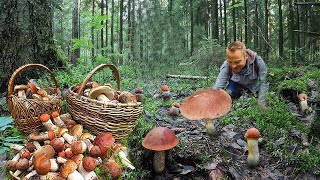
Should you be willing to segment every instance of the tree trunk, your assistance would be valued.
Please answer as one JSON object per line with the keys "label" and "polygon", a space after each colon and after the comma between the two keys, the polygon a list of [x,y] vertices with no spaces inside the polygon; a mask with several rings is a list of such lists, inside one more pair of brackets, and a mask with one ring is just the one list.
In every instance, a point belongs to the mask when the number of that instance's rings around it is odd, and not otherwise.
{"label": "tree trunk", "polygon": [[128,6],[127,4],[128,8],[127,12],[128,16],[128,31],[127,35],[128,49],[128,60],[130,63],[131,59],[131,51],[130,53],[131,47],[131,31],[132,27],[131,18],[131,0],[128,0]]}
{"label": "tree trunk", "polygon": [[[53,14],[51,1],[47,0],[40,1],[28,0],[12,0],[8,1],[0,1],[0,69],[1,70],[0,77],[0,92],[5,92],[7,89],[9,79],[15,70],[23,65],[31,63],[40,63],[46,65],[49,69],[54,68],[57,62],[54,50],[51,45],[53,44],[53,33],[52,29],[53,19]],[[23,73],[23,76],[17,78],[14,84],[26,83],[27,81],[26,77],[38,78],[34,72],[35,71],[30,71]],[[25,75],[29,73],[33,75]]]}
{"label": "tree trunk", "polygon": [[[106,34],[105,32],[106,35],[105,40],[105,44],[107,48],[108,46],[108,20],[109,18],[106,19],[106,24],[105,28]],[[106,13],[104,13],[108,16],[109,16],[108,13],[108,0],[105,0],[106,8]]]}
{"label": "tree trunk", "polygon": [[268,32],[269,28],[268,30],[269,24],[269,9],[268,0],[265,0],[265,29],[264,27],[265,31],[265,35],[264,40],[265,40],[264,45],[264,60],[267,61],[269,57],[268,58],[269,50],[269,34]]}
{"label": "tree trunk", "polygon": [[[94,28],[92,25],[91,30],[91,42],[93,47],[91,49],[91,57],[93,61],[95,56],[95,52],[94,43],[95,45],[94,40],[94,34],[95,36],[94,32]],[[95,15],[95,1],[92,1],[92,12],[91,14],[93,18]]]}
{"label": "tree trunk", "polygon": [[253,32],[254,36],[254,46],[256,49],[259,45],[258,42],[259,44],[258,32],[259,34],[258,30],[259,31],[258,27],[259,15],[258,9],[259,11],[258,5],[259,1],[255,0],[254,3],[255,1],[255,11],[254,11],[255,13],[253,25],[254,33]]}
{"label": "tree trunk", "polygon": [[[142,33],[143,29],[142,14],[142,3],[144,3],[140,1],[139,4],[139,22],[140,32],[139,30],[140,34],[140,39],[139,37],[140,41],[140,60],[142,63],[143,59],[143,52],[144,48],[143,39],[143,31]],[[172,0],[171,0],[171,4],[172,2]]]}
{"label": "tree trunk", "polygon": [[[236,41],[237,39],[237,37],[236,28],[237,30],[236,25],[236,20],[235,9],[233,6],[232,11],[232,18],[233,32],[233,40]],[[232,5],[236,4],[235,3],[235,0],[232,0]]]}
{"label": "tree trunk", "polygon": [[248,11],[247,4],[247,0],[244,0],[244,18],[245,24],[244,22],[245,30],[244,34],[245,38],[244,39],[245,43],[249,45],[248,38]]}
{"label": "tree trunk", "polygon": [[222,8],[222,0],[219,0],[219,8],[220,20],[219,18],[220,22],[220,28],[221,26],[220,30],[219,34],[220,32],[219,41],[222,46],[223,42],[223,35],[222,37],[223,33],[223,27],[222,29],[223,21],[223,17],[222,19],[223,16],[222,11],[223,13]]}
{"label": "tree trunk", "polygon": [[[73,0],[73,4],[72,19],[72,39],[79,39],[79,0]],[[74,49],[71,54],[71,62],[73,65],[77,65],[77,60],[80,56],[80,48],[76,48],[78,49]]]}
{"label": "tree trunk", "polygon": [[226,0],[223,0],[224,4],[224,32],[225,46],[227,46],[228,42],[227,25],[227,18],[226,9],[227,3],[226,5]]}
{"label": "tree trunk", "polygon": [[[119,36],[119,53],[122,54],[123,54],[123,0],[120,0],[120,13],[119,18],[120,22],[118,23],[120,23]],[[123,64],[123,60],[122,56],[121,56],[119,64],[121,65]]]}
{"label": "tree trunk", "polygon": [[212,20],[211,18],[212,28],[212,39],[216,39],[219,40],[219,36],[218,19],[218,5],[217,0],[211,0],[211,14]]}
{"label": "tree trunk", "polygon": [[[111,41],[110,39],[111,47],[111,52],[114,53],[114,0],[112,0],[111,3],[112,3],[111,6]],[[114,60],[113,63],[115,64]]]}
{"label": "tree trunk", "polygon": [[283,61],[284,57],[284,51],[283,47],[284,43],[283,34],[283,30],[282,15],[282,4],[281,0],[278,0],[279,14],[279,51],[280,61]]}
{"label": "tree trunk", "polygon": [[131,51],[133,60],[136,60],[135,47],[135,0],[132,0],[132,19],[131,24],[132,22],[131,37]]}
{"label": "tree trunk", "polygon": [[193,46],[194,41],[193,43],[194,39],[194,31],[193,33],[194,29],[194,25],[193,14],[193,0],[191,0],[189,1],[190,5],[190,20],[191,24],[190,29],[190,56],[194,55],[193,54],[193,53],[194,44]]}
{"label": "tree trunk", "polygon": [[[105,47],[104,46],[104,29],[102,28],[100,34],[100,38],[101,48]],[[104,0],[101,0],[101,16],[105,15],[104,14]],[[104,55],[104,50],[101,50],[101,54]],[[101,20],[101,24],[103,27],[104,23],[103,20],[102,22]]]}

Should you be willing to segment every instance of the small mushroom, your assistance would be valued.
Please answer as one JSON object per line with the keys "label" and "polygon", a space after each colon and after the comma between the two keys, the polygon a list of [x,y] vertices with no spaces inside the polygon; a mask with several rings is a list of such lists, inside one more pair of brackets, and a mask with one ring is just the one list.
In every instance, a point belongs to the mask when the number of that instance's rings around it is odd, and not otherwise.
{"label": "small mushroom", "polygon": [[93,99],[97,99],[98,101],[102,101],[103,103],[107,103],[111,101],[113,99],[114,95],[114,91],[108,86],[98,86],[100,87],[92,88],[89,93],[89,98]]}
{"label": "small mushroom", "polygon": [[303,113],[309,108],[307,100],[308,98],[307,94],[303,93],[302,93],[298,95],[298,97],[300,105],[300,111]]}
{"label": "small mushroom", "polygon": [[181,114],[188,119],[193,120],[199,120],[204,119],[206,124],[205,126],[209,135],[211,135],[215,133],[214,119],[222,116],[229,112],[231,107],[232,103],[231,97],[225,91],[221,89],[204,89],[206,90],[201,90],[195,93],[190,96],[184,101],[180,107]]}
{"label": "small mushroom", "polygon": [[140,102],[142,101],[143,94],[142,93],[142,89],[139,87],[138,86],[135,90],[135,93],[137,101]]}
{"label": "small mushroom", "polygon": [[156,173],[162,173],[165,167],[166,152],[164,151],[171,149],[176,146],[179,142],[179,140],[176,136],[173,131],[172,132],[169,128],[163,127],[156,127],[149,131],[145,137],[141,145],[147,149],[155,151],[154,155],[153,164],[154,169]]}
{"label": "small mushroom", "polygon": [[32,133],[28,135],[28,139],[30,140],[37,141],[43,141],[52,139],[56,136],[55,135],[53,131],[49,131],[47,132],[40,132],[42,133],[36,132],[32,132]]}
{"label": "small mushroom", "polygon": [[168,85],[164,85],[161,87],[162,93],[161,91],[161,96],[164,102],[165,101],[169,101],[171,97],[171,93],[169,89]]}
{"label": "small mushroom", "polygon": [[57,125],[59,127],[65,126],[64,125],[64,123],[61,119],[59,115],[59,112],[58,111],[54,111],[51,115],[52,115],[53,120],[56,126]]}
{"label": "small mushroom", "polygon": [[111,149],[114,144],[115,140],[112,135],[111,133],[105,132],[100,134],[94,139],[94,143],[92,144],[99,146],[99,147],[101,151],[101,158],[106,158],[108,154],[110,154]]}
{"label": "small mushroom", "polygon": [[71,128],[70,135],[76,137],[76,138],[80,138],[81,134],[82,136],[83,126],[81,124],[77,124],[75,125]]}
{"label": "small mushroom", "polygon": [[118,98],[119,102],[124,103],[135,103],[133,104],[137,103],[137,100],[135,96],[131,93],[127,91],[122,91],[124,92],[121,92]]}
{"label": "small mushroom", "polygon": [[128,154],[128,148],[120,144],[116,144],[114,147],[114,153],[118,155],[122,164],[131,169],[134,170],[135,168],[132,164],[130,160],[127,158]]}
{"label": "small mushroom", "polygon": [[56,130],[57,126],[56,128],[56,125],[53,124],[50,118],[50,115],[45,113],[40,116],[40,120],[47,130],[52,130],[52,131]]}
{"label": "small mushroom", "polygon": [[77,164],[72,160],[67,160],[66,163],[63,164],[61,168],[60,173],[61,177],[66,179],[67,177],[70,180],[84,180],[84,179],[80,173],[76,170],[77,168]]}
{"label": "small mushroom", "polygon": [[84,179],[88,179],[93,180],[98,179],[98,178],[95,172],[94,171],[94,170],[96,166],[95,160],[91,157],[87,156],[89,157],[84,158],[83,161],[79,164],[78,168],[79,172],[84,178]]}
{"label": "small mushroom", "polygon": [[15,171],[16,169],[16,164],[18,163],[18,159],[19,160],[21,155],[19,154],[21,153],[17,153],[12,160],[7,161],[6,164],[7,168],[11,171]]}
{"label": "small mushroom", "polygon": [[64,150],[64,138],[60,137],[61,138],[55,138],[52,140],[51,140],[50,144],[54,149],[56,153],[58,153]]}
{"label": "small mushroom", "polygon": [[71,148],[72,151],[74,155],[81,154],[85,152],[87,148],[87,146],[85,142],[80,140],[81,141],[76,141],[72,143]]}
{"label": "small mushroom", "polygon": [[59,128],[58,135],[60,138],[61,136],[70,144],[71,144],[76,141],[77,141],[77,138],[68,134],[68,129],[66,128],[61,128],[60,130]]}
{"label": "small mushroom", "polygon": [[109,177],[110,175],[112,180],[117,180],[121,174],[122,171],[120,166],[114,161],[109,161],[107,162],[101,166],[100,171],[101,169],[102,175],[105,177]]}
{"label": "small mushroom", "polygon": [[180,104],[176,102],[173,102],[171,107],[169,108],[168,112],[170,116],[178,116],[180,113],[180,109],[179,111]]}
{"label": "small mushroom", "polygon": [[95,141],[93,140],[97,137],[87,132],[84,133],[82,133],[82,135],[80,137],[81,140],[88,139],[91,141]]}
{"label": "small mushroom", "polygon": [[248,153],[247,162],[249,166],[253,166],[252,167],[257,165],[259,161],[259,155],[258,140],[260,136],[260,132],[255,128],[251,128],[247,130],[245,134],[245,138],[247,139],[248,149]]}
{"label": "small mushroom", "polygon": [[26,147],[28,150],[28,151],[32,153],[33,152],[36,150],[36,146],[34,144],[29,142],[30,143],[27,143]]}
{"label": "small mushroom", "polygon": [[37,157],[35,157],[33,162],[34,168],[39,175],[43,175],[47,174],[50,170],[51,168],[51,164],[50,159],[45,155],[47,154],[41,154]]}
{"label": "small mushroom", "polygon": [[14,92],[17,92],[18,93],[18,97],[22,98],[26,98],[26,93],[25,93],[28,87],[25,85],[16,85],[14,88]]}
{"label": "small mushroom", "polygon": [[30,88],[32,92],[32,94],[36,94],[37,92],[37,88],[35,84],[29,81],[28,84],[28,85]]}

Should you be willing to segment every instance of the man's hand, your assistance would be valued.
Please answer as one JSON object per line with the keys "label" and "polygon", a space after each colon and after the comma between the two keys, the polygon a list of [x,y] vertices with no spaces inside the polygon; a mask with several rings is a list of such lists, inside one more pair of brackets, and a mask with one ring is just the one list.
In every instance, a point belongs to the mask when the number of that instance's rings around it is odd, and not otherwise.
{"label": "man's hand", "polygon": [[260,106],[262,110],[263,110],[266,114],[268,111],[267,107],[263,104],[261,104],[259,103]]}

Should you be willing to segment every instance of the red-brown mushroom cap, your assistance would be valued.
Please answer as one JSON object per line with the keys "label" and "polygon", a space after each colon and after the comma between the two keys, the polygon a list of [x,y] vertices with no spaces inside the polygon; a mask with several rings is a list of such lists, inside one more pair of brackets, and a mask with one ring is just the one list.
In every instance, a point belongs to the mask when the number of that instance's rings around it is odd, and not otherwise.
{"label": "red-brown mushroom cap", "polygon": [[95,145],[90,149],[90,156],[92,156],[94,158],[100,157],[101,155],[101,148],[100,150],[99,146]]}
{"label": "red-brown mushroom cap", "polygon": [[63,164],[60,170],[60,175],[61,173],[62,178],[67,178],[69,174],[76,170],[77,168],[77,164],[72,160],[67,160],[65,164]]}
{"label": "red-brown mushroom cap", "polygon": [[31,153],[35,151],[36,147],[34,144],[29,142],[28,144],[27,142],[26,148],[27,148],[30,153],[31,151]]}
{"label": "red-brown mushroom cap", "polygon": [[309,99],[308,98],[307,94],[303,93],[302,93],[298,95],[299,100],[302,101]]}
{"label": "red-brown mushroom cap", "polygon": [[108,154],[108,151],[112,149],[111,148],[114,144],[115,140],[112,135],[111,133],[106,132],[99,134],[94,140],[94,145],[100,146],[99,147],[101,151],[101,156],[102,158],[106,158]]}
{"label": "red-brown mushroom cap", "polygon": [[174,147],[179,143],[179,139],[176,136],[173,131],[168,128],[164,127],[157,127],[155,128],[154,128],[150,131],[148,133],[145,137],[142,143],[143,147],[144,147],[151,150],[157,151],[161,151],[170,149]]}
{"label": "red-brown mushroom cap", "polygon": [[81,124],[77,124],[75,125],[71,128],[70,135],[74,136],[78,138],[81,136],[83,130],[83,126]]}
{"label": "red-brown mushroom cap", "polygon": [[74,142],[73,142],[71,146],[71,151],[72,149],[73,154],[76,154],[74,155],[82,153],[83,146],[83,142],[81,141],[76,141]]}
{"label": "red-brown mushroom cap", "polygon": [[66,128],[61,128],[60,130],[59,128],[58,137],[60,137],[66,132],[68,132],[68,129]]}
{"label": "red-brown mushroom cap", "polygon": [[20,158],[16,165],[16,169],[23,171],[28,169],[29,165],[29,160],[25,158],[22,158],[21,160]]}
{"label": "red-brown mushroom cap", "polygon": [[180,107],[181,114],[188,119],[192,120],[211,119],[217,118],[222,116],[226,114],[230,110],[232,103],[231,97],[224,90],[220,89],[204,89],[206,90],[202,90],[198,91],[190,96],[184,101]]}
{"label": "red-brown mushroom cap", "polygon": [[161,87],[162,91],[169,91],[169,89],[168,85],[164,85]]}
{"label": "red-brown mushroom cap", "polygon": [[59,112],[58,111],[54,111],[53,113],[52,111],[52,117],[55,118],[59,116]]}
{"label": "red-brown mushroom cap", "polygon": [[55,139],[51,140],[50,144],[54,149],[56,153],[58,153],[64,150],[64,143],[61,139],[57,138],[53,138]]}
{"label": "red-brown mushroom cap", "polygon": [[142,89],[139,87],[138,87],[135,89],[135,93],[140,94],[142,93]]}
{"label": "red-brown mushroom cap", "polygon": [[179,108],[180,106],[181,105],[177,102],[173,102],[172,105],[173,106]]}
{"label": "red-brown mushroom cap", "polygon": [[45,113],[44,115],[43,113],[40,117],[41,122],[46,122],[50,119],[50,115]]}
{"label": "red-brown mushroom cap", "polygon": [[103,172],[103,176],[106,177],[110,174],[111,175],[111,179],[114,180],[118,179],[118,178],[120,175],[122,171],[120,166],[115,162],[114,161],[110,161],[108,162],[103,165],[102,164],[101,171]]}
{"label": "red-brown mushroom cap", "polygon": [[31,82],[28,82],[28,86],[29,86],[32,92],[33,93],[37,93],[37,90],[36,85]]}
{"label": "red-brown mushroom cap", "polygon": [[96,166],[96,162],[95,161],[92,157],[88,156],[89,157],[85,157],[83,160],[82,164],[84,169],[88,172],[90,172],[94,170]]}
{"label": "red-brown mushroom cap", "polygon": [[77,165],[78,167],[81,162],[84,156],[83,154],[79,154],[75,155],[71,158]]}
{"label": "red-brown mushroom cap", "polygon": [[54,140],[52,139],[56,138],[56,135],[54,131],[50,130],[48,132],[48,136],[50,140]]}
{"label": "red-brown mushroom cap", "polygon": [[245,134],[246,139],[258,139],[260,136],[260,131],[259,133],[258,129],[255,128],[251,128],[247,130]]}
{"label": "red-brown mushroom cap", "polygon": [[34,168],[39,175],[45,175],[50,171],[51,167],[51,163],[49,158],[47,158],[45,154],[41,154],[41,155],[35,158],[34,159],[34,163],[33,161]]}
{"label": "red-brown mushroom cap", "polygon": [[22,152],[20,159],[21,157],[21,159],[25,158],[29,160],[31,157],[30,152],[29,151],[26,151]]}

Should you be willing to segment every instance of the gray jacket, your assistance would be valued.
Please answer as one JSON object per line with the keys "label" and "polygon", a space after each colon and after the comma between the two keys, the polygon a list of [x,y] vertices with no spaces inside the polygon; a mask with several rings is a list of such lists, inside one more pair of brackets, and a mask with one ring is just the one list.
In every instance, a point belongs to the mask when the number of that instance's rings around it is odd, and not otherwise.
{"label": "gray jacket", "polygon": [[[259,103],[264,104],[264,106],[266,102],[266,98],[268,91],[268,83],[266,82],[267,72],[267,67],[265,63],[261,57],[257,55],[253,50],[247,49],[248,57],[248,59],[245,67],[238,73],[232,72],[231,80],[237,83],[242,85],[243,87],[248,88],[251,92],[255,93],[259,92]],[[227,84],[229,81],[229,69],[227,59],[222,65],[220,68],[220,72],[213,87],[213,88],[217,89],[221,88],[225,88]],[[259,68],[258,67],[259,70],[258,75],[255,71],[254,66],[255,65],[254,61],[257,61],[256,64]]]}

